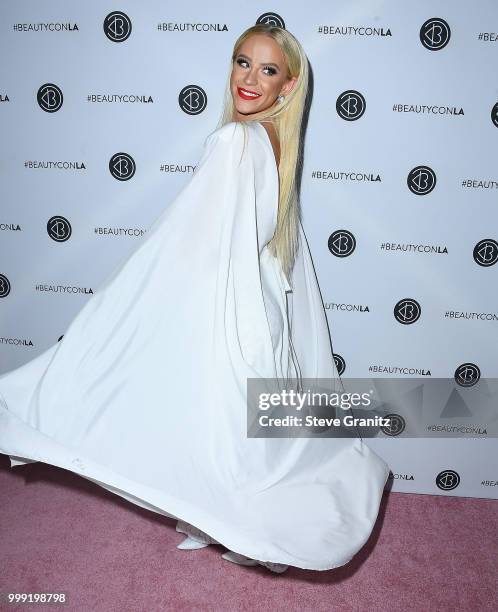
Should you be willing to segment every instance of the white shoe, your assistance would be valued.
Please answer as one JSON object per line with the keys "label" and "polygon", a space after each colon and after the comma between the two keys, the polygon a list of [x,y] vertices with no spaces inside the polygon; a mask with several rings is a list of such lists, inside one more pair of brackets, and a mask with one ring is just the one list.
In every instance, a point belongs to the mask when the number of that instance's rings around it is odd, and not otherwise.
{"label": "white shoe", "polygon": [[270,562],[259,561],[258,563],[266,567],[271,571],[279,574],[284,572],[288,569],[288,565]]}
{"label": "white shoe", "polygon": [[237,564],[247,566],[255,566],[259,563],[255,560],[240,554],[232,551],[229,551],[223,554],[222,553],[222,558]]}
{"label": "white shoe", "polygon": [[176,546],[179,549],[186,550],[190,550],[201,549],[210,545],[207,543],[201,542],[194,539],[188,536],[187,535],[186,539]]}
{"label": "white shoe", "polygon": [[277,573],[282,573],[287,570],[289,566],[287,565],[270,562],[258,561],[232,551],[228,551],[221,556],[227,560],[235,563],[241,565],[248,566],[252,566],[261,565],[265,567],[271,571]]}
{"label": "white shoe", "polygon": [[211,544],[217,544],[217,541],[204,532],[186,522],[181,520],[177,520],[176,531],[184,534],[187,536],[185,540],[178,545],[177,548],[187,550],[192,550],[201,549],[210,545]]}

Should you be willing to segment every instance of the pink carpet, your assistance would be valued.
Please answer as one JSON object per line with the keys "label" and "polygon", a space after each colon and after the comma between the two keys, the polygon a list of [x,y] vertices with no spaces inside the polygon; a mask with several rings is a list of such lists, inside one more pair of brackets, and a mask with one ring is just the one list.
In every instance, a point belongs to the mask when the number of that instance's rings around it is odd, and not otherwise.
{"label": "pink carpet", "polygon": [[175,522],[135,506],[73,473],[40,463],[10,469],[8,458],[0,454],[0,592],[67,592],[68,602],[65,606],[32,605],[0,606],[0,610],[48,610],[111,612],[219,610],[326,611],[486,611],[497,610],[498,554],[498,501],[385,492],[376,529],[367,544],[346,567],[317,573],[292,567],[282,575],[273,574],[263,567],[241,567],[222,559],[223,546],[213,546],[192,552],[175,549],[184,536],[175,531]]}

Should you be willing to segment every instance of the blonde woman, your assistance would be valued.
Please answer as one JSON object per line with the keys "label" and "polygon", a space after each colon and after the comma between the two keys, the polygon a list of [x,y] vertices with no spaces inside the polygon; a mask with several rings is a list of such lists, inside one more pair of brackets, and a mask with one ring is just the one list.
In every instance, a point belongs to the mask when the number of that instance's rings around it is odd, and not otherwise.
{"label": "blonde woman", "polygon": [[345,565],[366,542],[375,523],[389,468],[360,438],[252,437],[248,435],[247,384],[249,379],[291,382],[324,377],[341,384],[334,361],[326,316],[306,239],[299,217],[296,177],[301,161],[300,134],[308,83],[308,61],[296,37],[282,28],[259,24],[246,30],[235,42],[221,121],[205,142],[204,151],[192,178],[151,227],[143,241],[87,302],[60,340],[35,359],[0,377],[0,451],[9,455],[12,467],[37,460],[68,469],[146,509],[177,519],[177,530],[188,536],[179,547],[190,550],[217,543],[228,549],[223,558],[244,565],[262,565],[276,573],[291,566],[322,571]]}

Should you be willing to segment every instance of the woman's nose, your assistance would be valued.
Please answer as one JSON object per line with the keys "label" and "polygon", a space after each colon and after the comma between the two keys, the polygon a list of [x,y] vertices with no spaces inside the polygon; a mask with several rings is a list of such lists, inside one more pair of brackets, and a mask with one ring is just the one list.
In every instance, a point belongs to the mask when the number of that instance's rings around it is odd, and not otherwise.
{"label": "woman's nose", "polygon": [[256,84],[257,82],[257,77],[256,72],[255,70],[251,70],[246,73],[246,76],[244,80],[248,85],[251,84]]}

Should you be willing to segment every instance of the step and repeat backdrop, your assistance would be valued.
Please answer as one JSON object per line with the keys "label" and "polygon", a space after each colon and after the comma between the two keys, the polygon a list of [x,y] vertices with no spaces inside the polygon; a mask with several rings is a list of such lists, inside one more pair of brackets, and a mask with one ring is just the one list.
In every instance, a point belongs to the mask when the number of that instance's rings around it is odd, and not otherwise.
{"label": "step and repeat backdrop", "polygon": [[388,461],[392,471],[389,486],[396,491],[488,498],[498,498],[498,445],[489,428],[473,413],[472,386],[497,376],[498,363],[498,5],[494,0],[402,3],[394,1],[260,2],[232,5],[222,2],[165,3],[158,0],[113,2],[22,1],[0,3],[0,114],[2,141],[0,155],[0,374],[22,365],[61,339],[70,322],[100,284],[136,247],[154,221],[192,177],[206,137],[218,123],[233,43],[243,30],[258,22],[274,23],[293,32],[309,56],[313,96],[307,126],[301,192],[302,220],[312,254],[330,327],[335,358],[342,377],[419,379],[454,379],[461,387],[460,410],[444,413],[437,405],[438,435],[404,438],[394,430],[365,441]]}

